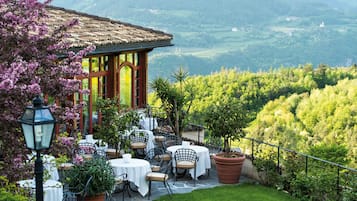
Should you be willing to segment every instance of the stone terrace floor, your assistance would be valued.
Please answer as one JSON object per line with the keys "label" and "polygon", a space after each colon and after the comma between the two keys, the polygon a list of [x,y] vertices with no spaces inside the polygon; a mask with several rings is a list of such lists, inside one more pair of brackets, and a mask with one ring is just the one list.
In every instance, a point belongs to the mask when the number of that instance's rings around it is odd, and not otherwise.
{"label": "stone terrace floor", "polygon": [[[189,178],[179,178],[175,183],[173,175],[170,175],[169,184],[174,194],[187,193],[197,189],[211,188],[217,186],[222,185],[218,181],[215,165],[211,158],[211,168],[209,172],[209,177],[208,175],[204,175],[198,178],[196,182],[196,186],[193,185],[193,180]],[[152,182],[152,190],[150,200],[154,200],[160,197],[160,196],[168,194],[167,190],[162,182]],[[149,200],[147,196],[143,197],[138,193],[131,191],[131,197],[129,197],[127,192],[125,192],[125,196],[124,201],[145,201]],[[122,192],[120,193],[113,194],[113,201],[122,201]],[[243,183],[251,179],[241,176],[240,179],[240,183]]]}

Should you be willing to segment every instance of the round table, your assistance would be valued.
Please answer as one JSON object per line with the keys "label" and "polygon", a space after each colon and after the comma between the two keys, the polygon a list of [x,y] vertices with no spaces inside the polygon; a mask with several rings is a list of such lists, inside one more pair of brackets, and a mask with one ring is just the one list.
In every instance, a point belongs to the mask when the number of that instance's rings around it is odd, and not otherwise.
{"label": "round table", "polygon": [[[198,159],[199,159],[196,166],[196,177],[206,174],[206,170],[210,169],[211,168],[211,164],[209,152],[208,148],[204,147],[205,146],[190,145],[186,147],[185,145],[185,147],[181,145],[174,145],[176,146],[171,146],[166,149],[172,153],[173,167],[177,166],[176,165],[174,157],[176,150],[180,148],[186,148],[193,149],[197,154]],[[192,177],[194,176],[194,169],[190,169],[189,172]]]}
{"label": "round table", "polygon": [[[44,194],[43,195],[44,201],[62,201],[63,199],[63,187],[62,183],[54,180],[47,180],[43,185],[43,190]],[[35,194],[36,192],[36,185],[35,180],[32,179],[28,180],[22,180],[17,182],[21,188],[27,188],[31,189],[32,193]]]}
{"label": "round table", "polygon": [[148,117],[142,117],[144,118],[140,119],[139,123],[141,127],[147,130],[152,130],[158,127],[157,119],[156,118]]}
{"label": "round table", "polygon": [[114,171],[115,175],[120,175],[124,173],[128,174],[127,175],[127,179],[131,182],[132,182],[138,187],[138,191],[142,196],[146,195],[149,189],[148,188],[148,182],[146,179],[146,174],[151,171],[150,163],[148,161],[141,159],[137,159],[135,158],[129,159],[129,162],[125,162],[124,159],[120,158],[118,159],[113,159],[109,160],[109,162]]}

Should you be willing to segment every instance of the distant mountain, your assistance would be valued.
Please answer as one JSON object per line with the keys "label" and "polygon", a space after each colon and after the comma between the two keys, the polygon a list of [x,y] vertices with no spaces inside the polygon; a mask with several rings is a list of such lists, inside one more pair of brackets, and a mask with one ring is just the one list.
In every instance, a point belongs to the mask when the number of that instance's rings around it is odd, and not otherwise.
{"label": "distant mountain", "polygon": [[133,0],[54,0],[52,4],[58,6],[122,21],[165,31],[174,35],[173,47],[155,49],[151,54],[149,64],[149,79],[153,79],[152,75],[166,76],[180,66],[184,67],[192,74],[208,74],[214,71],[218,71],[222,67],[253,71],[266,70],[272,67],[277,68],[281,66],[296,66],[300,64],[311,63],[316,65],[323,63],[332,66],[348,66],[357,62],[357,36],[357,2],[348,0],[259,0],[226,0],[222,1],[214,0],[196,0],[192,1],[184,0]]}

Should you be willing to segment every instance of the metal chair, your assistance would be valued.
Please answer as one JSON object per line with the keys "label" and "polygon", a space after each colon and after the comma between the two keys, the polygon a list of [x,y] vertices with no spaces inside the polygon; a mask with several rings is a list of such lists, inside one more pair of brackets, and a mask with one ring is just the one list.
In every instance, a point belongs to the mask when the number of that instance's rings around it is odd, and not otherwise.
{"label": "metal chair", "polygon": [[82,155],[87,154],[94,154],[94,153],[96,150],[95,144],[93,143],[85,142],[82,142],[78,143],[78,146],[77,153]]}
{"label": "metal chair", "polygon": [[156,146],[159,147],[164,148],[165,146],[164,147],[165,140],[165,136],[161,135],[155,135],[154,138]]}
{"label": "metal chair", "polygon": [[177,149],[174,155],[175,161],[175,181],[177,181],[178,169],[183,169],[188,170],[193,168],[194,170],[194,179],[193,177],[194,182],[194,186],[195,186],[196,174],[196,168],[198,159],[197,154],[193,149],[185,148],[181,148]]}
{"label": "metal chair", "polygon": [[129,136],[130,143],[131,149],[135,152],[135,156],[138,158],[144,158],[146,154],[145,150],[146,150],[147,143],[149,136],[148,138],[148,133],[147,133],[143,131],[136,131],[134,130]]}
{"label": "metal chair", "polygon": [[84,201],[84,197],[87,195],[90,183],[91,182],[93,177],[91,176],[90,176],[87,181],[82,191],[76,192],[72,191],[68,186],[64,186],[63,195],[63,201]]}
{"label": "metal chair", "polygon": [[148,198],[150,201],[151,191],[151,185],[153,181],[163,182],[164,185],[168,192],[170,196],[172,195],[172,191],[169,184],[168,185],[169,174],[168,174],[171,168],[172,162],[172,160],[170,160],[168,164],[168,165],[163,168],[162,167],[160,172],[151,172],[147,173],[146,178],[149,182],[149,187]]}
{"label": "metal chair", "polygon": [[105,160],[109,159],[107,157],[106,151],[105,151],[102,149],[99,149],[95,150],[95,151],[93,155],[93,157],[98,158],[104,158]]}
{"label": "metal chair", "polygon": [[147,151],[146,155],[144,159],[148,161],[150,163],[151,169],[154,172],[159,172],[160,170],[160,168],[163,162],[164,150],[160,148],[156,147],[154,148],[153,148],[148,151]]}
{"label": "metal chair", "polygon": [[[124,201],[124,194],[126,190],[129,194],[128,188],[129,190],[129,181],[127,179],[127,174],[125,173],[121,174],[117,176],[115,174],[113,170],[113,174],[115,175],[115,184],[114,188],[112,192],[108,192],[106,196],[106,200],[108,201],[112,201],[113,199],[112,195],[116,193],[121,193],[122,191],[122,200]],[[122,186],[122,188],[118,187],[121,186]]]}
{"label": "metal chair", "polygon": [[163,133],[163,135],[165,138],[165,140],[163,144],[164,146],[165,151],[167,148],[168,147],[176,145],[181,145],[182,143],[182,139],[178,136],[174,134],[168,133]]}

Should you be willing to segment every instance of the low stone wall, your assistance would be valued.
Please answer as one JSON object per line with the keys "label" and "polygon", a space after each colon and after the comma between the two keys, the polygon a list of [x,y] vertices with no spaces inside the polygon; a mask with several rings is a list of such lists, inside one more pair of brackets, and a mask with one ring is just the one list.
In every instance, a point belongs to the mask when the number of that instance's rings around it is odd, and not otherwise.
{"label": "low stone wall", "polygon": [[183,138],[197,142],[202,143],[204,142],[204,138],[205,134],[204,133],[204,128],[203,130],[197,131],[183,131],[182,134],[182,138]]}

